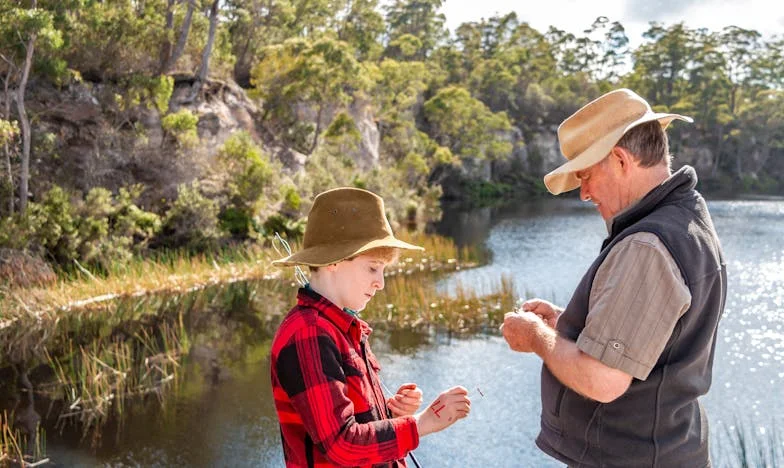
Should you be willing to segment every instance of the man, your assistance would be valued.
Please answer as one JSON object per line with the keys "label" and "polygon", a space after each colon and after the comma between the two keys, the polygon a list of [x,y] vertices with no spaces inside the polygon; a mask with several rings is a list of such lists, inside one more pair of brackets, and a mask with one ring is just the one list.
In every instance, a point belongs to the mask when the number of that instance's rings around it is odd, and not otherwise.
{"label": "man", "polygon": [[637,467],[710,467],[707,418],[698,398],[710,388],[716,330],[726,297],[726,270],[721,248],[703,197],[694,188],[698,178],[689,165],[672,174],[665,127],[674,119],[692,121],[682,115],[654,113],[646,101],[631,91],[622,88],[599,97],[565,120],[558,130],[561,151],[569,161],[544,177],[548,190],[556,195],[579,187],[581,199],[593,202],[607,224],[608,234],[598,256],[583,277],[565,310],[538,298],[525,302],[520,312],[507,313],[501,330],[510,348],[520,352],[534,352],[543,359],[541,382],[541,430],[536,442],[543,451],[570,466]]}

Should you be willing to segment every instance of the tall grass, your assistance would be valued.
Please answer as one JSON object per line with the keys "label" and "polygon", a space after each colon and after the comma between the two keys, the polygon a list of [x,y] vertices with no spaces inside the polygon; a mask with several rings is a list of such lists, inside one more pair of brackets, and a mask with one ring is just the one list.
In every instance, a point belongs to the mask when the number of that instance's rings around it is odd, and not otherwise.
{"label": "tall grass", "polygon": [[45,431],[39,426],[36,428],[35,443],[33,447],[28,446],[28,438],[12,427],[13,416],[4,411],[0,417],[0,466],[13,466],[32,467],[44,465],[50,461],[46,456],[46,450]]}
{"label": "tall grass", "polygon": [[750,423],[737,419],[732,425],[723,424],[716,438],[718,442],[712,446],[712,456],[719,467],[757,468],[774,468],[784,465],[784,438],[777,428],[775,424],[768,428]]}
{"label": "tall grass", "polygon": [[49,365],[54,370],[57,381],[55,386],[50,386],[49,398],[63,402],[65,409],[58,417],[58,426],[64,427],[70,422],[77,422],[83,431],[83,436],[94,434],[93,441],[97,440],[96,434],[110,417],[115,416],[122,422],[128,398],[155,394],[162,403],[168,386],[177,382],[180,357],[188,351],[185,347],[188,341],[186,332],[180,319],[178,323],[162,322],[153,330],[142,328],[127,339],[113,338],[108,343],[101,339],[95,340],[87,346],[76,347],[72,340],[69,344],[70,353],[59,358],[49,357]]}
{"label": "tall grass", "polygon": [[505,276],[492,286],[489,294],[480,296],[474,290],[463,285],[458,285],[455,294],[451,296],[438,292],[435,279],[423,279],[421,275],[415,276],[402,275],[389,278],[383,291],[379,291],[361,315],[376,326],[391,328],[420,328],[433,326],[454,332],[467,333],[476,332],[489,327],[493,328],[502,323],[504,314],[513,309],[517,296],[512,279]]}

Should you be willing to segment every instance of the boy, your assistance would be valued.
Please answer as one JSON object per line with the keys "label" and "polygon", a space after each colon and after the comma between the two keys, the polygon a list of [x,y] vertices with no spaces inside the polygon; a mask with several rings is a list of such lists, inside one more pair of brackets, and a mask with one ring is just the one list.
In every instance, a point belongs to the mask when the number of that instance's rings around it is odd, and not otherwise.
{"label": "boy", "polygon": [[271,378],[287,467],[379,466],[390,467],[406,467],[404,456],[418,446],[420,437],[443,429],[469,414],[470,403],[465,388],[455,387],[444,392],[424,411],[415,414],[421,403],[422,394],[415,384],[402,385],[395,396],[385,400],[378,374],[380,367],[367,342],[371,328],[356,315],[384,285],[383,268],[397,257],[398,249],[424,250],[395,238],[385,216],[383,200],[372,192],[353,188],[338,188],[317,195],[308,217],[302,250],[273,264],[283,266],[306,265],[311,269],[311,282],[299,290],[296,305],[285,318],[276,334],[271,347]]}

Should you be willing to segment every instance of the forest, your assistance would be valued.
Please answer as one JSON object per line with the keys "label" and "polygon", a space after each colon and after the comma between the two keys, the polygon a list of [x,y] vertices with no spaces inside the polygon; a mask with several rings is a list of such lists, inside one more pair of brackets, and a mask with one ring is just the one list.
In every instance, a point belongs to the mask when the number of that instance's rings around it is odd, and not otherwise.
{"label": "forest", "polygon": [[684,25],[651,23],[638,47],[633,48],[622,24],[608,17],[585,18],[586,29],[580,36],[557,29],[536,30],[514,13],[468,22],[449,32],[440,0],[240,0],[0,0],[0,257],[24,251],[29,264],[42,261],[60,270],[86,269],[99,273],[131,258],[176,249],[197,252],[266,239],[277,233],[296,240],[314,195],[331,187],[351,185],[383,195],[392,224],[420,228],[439,218],[442,204],[451,200],[473,206],[503,199],[544,196],[541,176],[560,163],[555,131],[562,120],[588,101],[617,87],[629,87],[650,101],[655,109],[693,116],[694,125],[676,125],[669,131],[675,167],[689,163],[699,171],[701,191],[719,196],[784,194],[784,36],[764,37],[758,32],[730,25],[716,32]]}

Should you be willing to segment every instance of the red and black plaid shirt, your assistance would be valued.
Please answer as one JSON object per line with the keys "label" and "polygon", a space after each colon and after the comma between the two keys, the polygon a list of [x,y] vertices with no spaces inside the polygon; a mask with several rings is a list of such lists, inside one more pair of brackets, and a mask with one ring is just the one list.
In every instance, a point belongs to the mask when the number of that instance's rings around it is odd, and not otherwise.
{"label": "red and black plaid shirt", "polygon": [[281,324],[272,343],[271,354],[271,377],[276,409],[280,424],[286,467],[331,467],[335,466],[388,467],[405,467],[404,456],[419,445],[419,437],[415,419],[411,417],[390,418],[378,375],[379,365],[366,340],[371,331],[367,323],[345,312],[313,290],[303,288],[298,291],[298,302]]}

